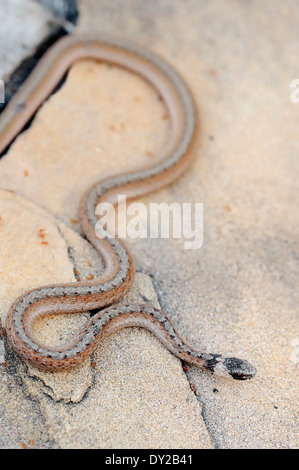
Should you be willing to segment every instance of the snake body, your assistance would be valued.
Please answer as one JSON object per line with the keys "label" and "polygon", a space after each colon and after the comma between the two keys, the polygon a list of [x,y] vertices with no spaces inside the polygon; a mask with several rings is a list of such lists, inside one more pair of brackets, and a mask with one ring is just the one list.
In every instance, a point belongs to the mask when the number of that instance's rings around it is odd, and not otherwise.
{"label": "snake body", "polygon": [[[170,117],[171,127],[169,139],[159,156],[159,164],[131,173],[123,174],[101,181],[93,186],[83,195],[79,211],[81,227],[86,237],[102,256],[105,267],[101,277],[88,281],[44,286],[27,292],[15,301],[8,312],[6,326],[7,335],[13,347],[20,356],[39,368],[56,371],[76,366],[92,353],[102,338],[126,327],[140,327],[148,329],[174,354],[182,360],[223,376],[243,380],[253,377],[256,371],[247,361],[235,358],[226,358],[219,354],[199,352],[182,340],[169,319],[162,311],[147,305],[117,303],[130,288],[134,277],[134,262],[128,250],[121,240],[108,236],[104,229],[101,238],[95,232],[95,224],[99,231],[98,219],[95,214],[95,208],[99,201],[115,201],[119,193],[129,198],[142,196],[170,183],[180,176],[192,160],[192,148],[195,138],[197,123],[194,103],[187,87],[179,75],[159,57],[125,42],[109,38],[85,38],[74,35],[61,39],[51,47],[0,116],[0,152],[4,151],[52,91],[73,63],[81,59],[101,60],[124,67],[140,75],[154,86],[165,103]],[[37,319],[50,314],[82,312],[101,309],[91,317],[73,339],[59,347],[45,346],[34,335],[33,326]]]}

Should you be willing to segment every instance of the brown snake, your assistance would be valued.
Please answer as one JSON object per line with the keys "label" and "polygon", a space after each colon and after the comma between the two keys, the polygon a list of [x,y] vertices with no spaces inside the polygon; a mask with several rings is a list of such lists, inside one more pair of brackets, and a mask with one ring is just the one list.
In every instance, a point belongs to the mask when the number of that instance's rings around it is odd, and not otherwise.
{"label": "brown snake", "polygon": [[[255,368],[245,360],[197,351],[183,341],[166,315],[154,307],[140,304],[116,304],[131,287],[134,275],[134,265],[130,254],[125,246],[119,239],[106,236],[98,238],[95,233],[95,226],[98,220],[95,214],[96,204],[102,200],[114,201],[118,193],[130,198],[144,195],[174,181],[189,165],[192,155],[191,151],[197,124],[194,104],[187,87],[178,74],[162,60],[153,54],[139,49],[122,41],[105,38],[99,39],[78,37],[74,35],[59,40],[45,55],[2,113],[0,119],[0,152],[4,151],[53,90],[74,62],[83,59],[101,60],[124,67],[140,75],[155,87],[167,107],[171,123],[170,135],[167,143],[160,153],[158,164],[133,173],[124,174],[101,181],[88,190],[81,200],[80,211],[80,222],[85,236],[103,257],[105,268],[101,277],[94,280],[45,286],[29,291],[16,300],[8,312],[6,328],[7,335],[13,347],[21,357],[38,367],[54,371],[62,370],[80,364],[84,358],[92,353],[101,339],[125,327],[140,327],[148,329],[175,355],[188,363],[207,369],[216,374],[241,380],[249,379],[255,375]],[[74,338],[62,346],[55,347],[42,345],[34,335],[33,326],[38,318],[55,313],[74,313],[103,308],[92,316]]]}

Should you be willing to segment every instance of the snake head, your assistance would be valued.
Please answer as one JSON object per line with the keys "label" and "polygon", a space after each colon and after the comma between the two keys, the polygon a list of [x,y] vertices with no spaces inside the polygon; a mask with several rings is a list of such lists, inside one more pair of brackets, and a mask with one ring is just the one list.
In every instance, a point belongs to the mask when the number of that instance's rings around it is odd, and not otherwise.
{"label": "snake head", "polygon": [[208,359],[206,362],[206,366],[210,371],[216,375],[228,378],[232,378],[238,380],[247,380],[253,378],[256,374],[256,370],[250,363],[245,360],[232,357],[224,357],[218,354],[210,354]]}
{"label": "snake head", "polygon": [[256,370],[250,363],[245,360],[232,357],[228,357],[223,359],[223,364],[226,368],[228,372],[231,377],[237,380],[247,380],[253,378],[256,374]]}

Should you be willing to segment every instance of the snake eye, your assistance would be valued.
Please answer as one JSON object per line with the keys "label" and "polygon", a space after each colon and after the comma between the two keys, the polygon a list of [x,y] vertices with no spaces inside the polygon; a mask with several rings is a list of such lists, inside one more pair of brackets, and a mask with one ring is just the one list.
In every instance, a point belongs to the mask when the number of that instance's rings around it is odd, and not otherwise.
{"label": "snake eye", "polygon": [[250,363],[245,360],[240,359],[232,357],[228,358],[224,358],[224,364],[226,367],[229,373],[234,379],[239,380],[247,380],[253,378],[256,374],[256,370]]}

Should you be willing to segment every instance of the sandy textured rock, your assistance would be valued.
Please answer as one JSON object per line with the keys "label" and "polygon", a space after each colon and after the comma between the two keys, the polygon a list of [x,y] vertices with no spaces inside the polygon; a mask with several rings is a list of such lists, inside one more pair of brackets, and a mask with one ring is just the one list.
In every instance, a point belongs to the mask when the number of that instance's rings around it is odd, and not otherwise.
{"label": "sandy textured rock", "polygon": [[[120,2],[117,9],[108,1],[82,0],[80,30],[122,34],[160,54],[180,71],[191,88],[200,112],[201,141],[196,150],[197,158],[191,170],[176,184],[147,198],[145,202],[204,202],[204,245],[199,251],[184,250],[182,240],[139,240],[129,241],[138,269],[151,277],[161,305],[188,341],[201,348],[247,358],[258,368],[258,376],[251,382],[229,382],[191,368],[187,375],[198,398],[191,392],[180,364],[147,332],[136,330],[125,331],[106,340],[95,353],[92,373],[88,364],[78,379],[71,375],[60,384],[57,378],[39,376],[38,382],[28,377],[25,366],[9,354],[7,375],[13,368],[22,380],[23,391],[39,405],[38,419],[43,421],[51,445],[61,447],[211,447],[210,434],[216,447],[241,448],[298,448],[296,409],[298,383],[298,231],[298,142],[299,106],[290,102],[290,82],[297,76],[296,60],[299,50],[298,26],[299,12],[295,1],[238,2],[234,0],[173,2],[132,0]],[[20,136],[0,163],[0,187],[14,190],[43,207],[77,230],[77,209],[81,193],[96,179],[155,160],[153,155],[167,138],[168,124],[163,106],[150,86],[131,74],[106,65],[81,62],[73,67],[64,86],[39,112],[30,129]],[[83,248],[79,236],[43,212],[18,199],[21,210],[8,210],[3,220],[4,248],[1,289],[2,318],[15,295],[33,285],[39,285],[48,279],[63,281],[74,277],[73,260],[69,258],[67,248],[70,243],[79,259]],[[140,276],[133,298],[156,298],[148,277]],[[51,251],[41,251],[36,230],[47,222]],[[15,203],[15,197],[3,191],[5,206]],[[66,333],[85,319],[81,316],[67,328]],[[27,238],[26,249],[18,227],[22,227]],[[5,223],[11,214],[13,222],[9,229]],[[16,266],[21,266],[25,276],[18,274]],[[90,255],[81,258],[81,268]],[[28,419],[20,414],[18,420]]]}
{"label": "sandy textured rock", "polygon": [[[72,226],[77,229],[78,207],[81,196],[86,189],[101,178],[135,167],[150,163],[156,150],[160,148],[167,137],[168,122],[165,118],[165,109],[154,89],[140,78],[126,71],[107,65],[81,61],[74,66],[70,72],[67,81],[58,94],[53,95],[39,112],[29,132],[24,132],[16,141],[11,150],[1,161],[0,186],[13,190],[46,208]],[[45,168],[47,168],[47,185],[44,181]]]}
{"label": "sandy textured rock", "polygon": [[[37,434],[32,432],[31,422],[40,421],[47,439],[41,437],[34,443],[36,447],[50,446],[68,448],[123,447],[212,447],[213,445],[201,416],[201,408],[189,386],[180,361],[175,358],[147,332],[134,329],[113,336],[103,342],[92,358],[88,358],[81,366],[69,371],[57,373],[41,371],[32,366],[28,366],[15,355],[7,342],[5,351],[1,340],[1,371],[6,381],[16,382],[19,386],[5,406],[5,416],[13,415],[17,426],[8,425],[6,418],[2,423],[4,436],[2,446],[19,447],[22,433],[22,442],[29,442]],[[1,261],[6,268],[1,270],[0,308],[2,325],[5,325],[5,317],[10,303],[27,289],[53,282],[64,282],[75,281],[74,268],[81,279],[90,274],[97,275],[101,266],[95,251],[77,234],[42,209],[12,193],[1,190],[0,195],[1,224],[0,229],[1,251]],[[58,344],[71,337],[86,320],[88,314],[80,315],[63,315],[45,318],[37,323],[35,334],[44,343]],[[123,301],[129,302],[147,302],[158,306],[156,294],[149,276],[139,273],[137,277],[135,286]],[[33,412],[15,414],[15,400],[28,408],[33,400],[37,409],[35,417]],[[27,420],[30,424],[26,433]]]}
{"label": "sandy textured rock", "polygon": [[[28,399],[17,382],[17,377],[10,373],[8,374],[6,369],[0,364],[0,379],[1,383],[0,392],[0,445],[1,449],[5,448],[22,449],[22,447],[31,448],[47,448],[52,447],[45,425],[39,410],[39,406],[32,400]],[[3,340],[0,339],[0,346]]]}
{"label": "sandy textured rock", "polygon": [[[102,2],[100,31],[113,33],[121,28],[124,35],[158,52],[180,71],[190,86],[198,106],[201,123],[201,141],[193,167],[177,184],[164,191],[151,195],[146,202],[204,202],[204,244],[199,251],[187,251],[180,240],[135,240],[130,245],[139,268],[151,274],[162,306],[190,342],[211,351],[244,357],[257,366],[258,374],[254,381],[244,383],[226,382],[192,370],[188,376],[196,386],[203,408],[205,421],[217,447],[277,447],[281,448],[298,447],[297,427],[298,375],[298,202],[298,140],[299,106],[290,102],[290,82],[299,75],[296,63],[299,51],[298,8],[296,1],[239,2],[232,0],[228,1],[148,2],[134,0],[122,4],[116,13],[111,2]],[[81,28],[99,29],[95,2],[83,3]]]}
{"label": "sandy textured rock", "polygon": [[[58,447],[67,448],[178,448],[212,448],[213,444],[201,416],[201,408],[189,386],[179,360],[175,358],[148,332],[137,329],[130,329],[121,332],[105,340],[93,356],[93,369],[94,379],[85,396],[76,404],[55,403],[40,392],[34,384],[25,379],[24,385],[27,393],[38,400],[44,420],[52,442]],[[156,295],[148,276],[138,273],[135,287],[125,300],[135,302],[148,301],[157,305]]]}
{"label": "sandy textured rock", "polygon": [[[63,233],[72,232],[48,214],[39,208],[15,195],[1,190],[0,197],[1,227],[0,225],[1,253],[2,268],[0,274],[0,314],[1,322],[4,328],[7,312],[12,302],[26,291],[35,287],[52,283],[75,281],[74,267],[80,271],[80,263],[73,265],[73,258],[69,258],[69,246],[74,254],[76,248],[88,256],[90,248],[84,247],[88,244],[75,234],[68,234],[70,241],[73,237],[73,247],[66,242]],[[72,373],[65,372],[59,377],[52,373],[40,371],[33,367],[29,366],[28,372],[32,377],[39,378],[45,386],[47,393],[57,400],[75,401],[81,399],[92,380],[87,360],[84,366]],[[45,344],[57,344],[62,343],[69,339],[79,327],[83,325],[87,315],[60,315],[52,320],[48,317],[39,321],[36,326],[35,332]],[[87,267],[87,258],[84,263]]]}

